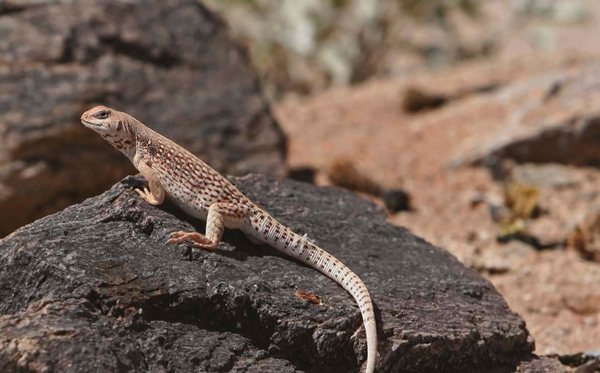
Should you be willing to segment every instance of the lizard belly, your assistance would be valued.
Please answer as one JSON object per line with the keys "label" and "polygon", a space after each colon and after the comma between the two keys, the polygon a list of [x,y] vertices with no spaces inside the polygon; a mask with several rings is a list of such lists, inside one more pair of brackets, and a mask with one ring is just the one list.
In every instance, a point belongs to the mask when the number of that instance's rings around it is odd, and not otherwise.
{"label": "lizard belly", "polygon": [[202,208],[196,208],[187,204],[183,203],[177,206],[187,214],[195,218],[206,220],[207,218],[208,211]]}
{"label": "lizard belly", "polygon": [[167,195],[172,202],[180,209],[187,214],[195,218],[206,220],[208,212],[208,207],[204,205],[204,203],[200,201],[185,201],[178,197],[169,193]]}

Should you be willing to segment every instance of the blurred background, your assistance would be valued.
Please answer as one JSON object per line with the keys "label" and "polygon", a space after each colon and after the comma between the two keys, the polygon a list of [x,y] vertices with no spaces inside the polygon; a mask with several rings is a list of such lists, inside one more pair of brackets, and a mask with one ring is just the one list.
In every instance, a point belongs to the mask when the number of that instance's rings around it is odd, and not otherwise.
{"label": "blurred background", "polygon": [[32,221],[102,192],[124,176],[136,172],[125,157],[78,122],[82,112],[99,103],[125,111],[192,151],[223,173],[241,175],[251,172],[291,178],[320,185],[338,185],[361,194],[388,210],[389,220],[450,251],[468,266],[485,275],[524,319],[536,342],[537,354],[571,354],[600,348],[600,59],[600,3],[592,0],[444,0],[151,0],[143,2],[132,0],[0,0],[0,238]]}

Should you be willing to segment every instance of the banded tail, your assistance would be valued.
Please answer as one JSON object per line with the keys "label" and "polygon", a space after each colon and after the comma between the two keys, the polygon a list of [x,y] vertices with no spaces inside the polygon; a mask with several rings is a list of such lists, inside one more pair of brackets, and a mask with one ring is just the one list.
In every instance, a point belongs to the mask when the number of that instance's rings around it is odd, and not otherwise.
{"label": "banded tail", "polygon": [[366,332],[368,350],[366,373],[373,373],[376,364],[377,346],[377,335],[375,317],[371,297],[366,287],[360,278],[344,264],[329,253],[315,245],[305,236],[298,235],[289,228],[278,222],[264,211],[258,209],[250,214],[250,227],[246,229],[246,233],[259,240],[307,264],[335,281],[353,296],[360,309]]}

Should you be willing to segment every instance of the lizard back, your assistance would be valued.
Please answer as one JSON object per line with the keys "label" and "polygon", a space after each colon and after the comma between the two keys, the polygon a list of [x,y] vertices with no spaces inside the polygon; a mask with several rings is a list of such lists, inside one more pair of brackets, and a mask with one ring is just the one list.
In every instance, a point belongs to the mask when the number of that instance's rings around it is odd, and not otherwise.
{"label": "lizard back", "polygon": [[248,198],[230,182],[207,164],[182,147],[147,127],[140,127],[136,136],[137,150],[139,154],[156,173],[168,196],[174,203],[188,214],[197,218],[204,219],[211,204],[220,202],[244,204],[251,208],[252,205]]}

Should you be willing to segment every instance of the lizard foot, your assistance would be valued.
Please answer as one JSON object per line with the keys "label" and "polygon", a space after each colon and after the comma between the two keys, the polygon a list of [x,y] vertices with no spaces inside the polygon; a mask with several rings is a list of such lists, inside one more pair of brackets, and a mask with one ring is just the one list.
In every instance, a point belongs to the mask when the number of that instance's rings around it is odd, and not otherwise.
{"label": "lizard foot", "polygon": [[152,194],[147,188],[148,187],[144,187],[143,191],[139,189],[135,189],[135,190],[141,197],[143,199],[148,203],[154,206],[160,205],[160,204]]}
{"label": "lizard foot", "polygon": [[167,241],[167,243],[179,243],[185,241],[192,241],[192,246],[207,250],[213,250],[217,247],[218,243],[213,241],[202,235],[196,232],[189,233],[187,232],[180,231],[171,233],[170,237]]}

